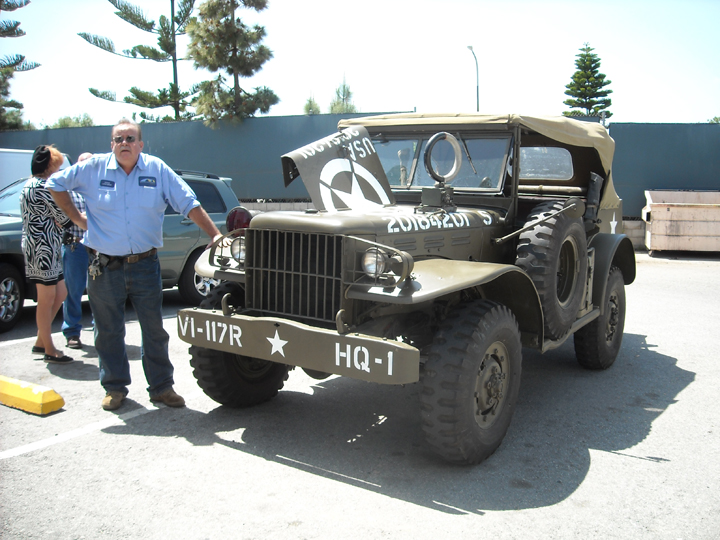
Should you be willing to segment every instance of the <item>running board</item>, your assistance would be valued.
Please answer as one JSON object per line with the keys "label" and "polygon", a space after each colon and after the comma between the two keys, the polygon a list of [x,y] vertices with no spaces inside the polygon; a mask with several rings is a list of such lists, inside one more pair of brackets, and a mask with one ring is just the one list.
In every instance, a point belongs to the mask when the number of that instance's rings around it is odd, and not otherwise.
{"label": "running board", "polygon": [[572,335],[578,330],[599,317],[600,313],[600,308],[596,308],[591,311],[579,319],[577,319],[568,332],[561,338],[557,340],[544,340],[541,352],[543,353],[558,348]]}

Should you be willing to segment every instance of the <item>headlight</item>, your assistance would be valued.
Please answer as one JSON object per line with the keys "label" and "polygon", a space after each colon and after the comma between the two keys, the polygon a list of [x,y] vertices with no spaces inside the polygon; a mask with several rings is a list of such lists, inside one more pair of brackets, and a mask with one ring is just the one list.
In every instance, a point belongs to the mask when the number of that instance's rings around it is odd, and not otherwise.
{"label": "headlight", "polygon": [[370,278],[375,278],[385,273],[388,269],[389,259],[387,255],[377,248],[374,247],[367,250],[363,256],[362,261],[362,269]]}
{"label": "headlight", "polygon": [[241,264],[244,264],[246,254],[245,245],[245,236],[240,236],[233,241],[230,248],[232,257]]}

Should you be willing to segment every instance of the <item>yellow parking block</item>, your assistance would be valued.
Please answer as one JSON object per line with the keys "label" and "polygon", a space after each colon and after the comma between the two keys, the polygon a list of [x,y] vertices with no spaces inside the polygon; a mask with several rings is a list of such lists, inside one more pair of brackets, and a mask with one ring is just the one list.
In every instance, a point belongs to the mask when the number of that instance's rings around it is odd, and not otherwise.
{"label": "yellow parking block", "polygon": [[34,414],[43,415],[53,412],[61,408],[65,403],[62,397],[51,388],[22,381],[0,375],[0,403],[11,407],[20,409]]}

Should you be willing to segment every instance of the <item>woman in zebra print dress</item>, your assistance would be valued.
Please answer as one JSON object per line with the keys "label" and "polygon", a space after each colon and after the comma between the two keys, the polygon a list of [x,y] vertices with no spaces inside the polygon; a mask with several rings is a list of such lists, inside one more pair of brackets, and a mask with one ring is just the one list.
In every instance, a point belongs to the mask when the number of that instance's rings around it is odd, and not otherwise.
{"label": "woman in zebra print dress", "polygon": [[63,155],[53,146],[40,145],[34,152],[31,168],[33,177],[26,183],[20,196],[21,211],[23,218],[23,231],[22,244],[25,261],[26,277],[36,285],[37,293],[36,319],[38,332],[33,352],[44,354],[44,360],[49,363],[72,363],[73,359],[65,355],[54,346],[51,334],[51,325],[67,294],[62,267],[62,227],[70,221],[55,203],[45,183],[49,176],[58,171],[63,161]]}

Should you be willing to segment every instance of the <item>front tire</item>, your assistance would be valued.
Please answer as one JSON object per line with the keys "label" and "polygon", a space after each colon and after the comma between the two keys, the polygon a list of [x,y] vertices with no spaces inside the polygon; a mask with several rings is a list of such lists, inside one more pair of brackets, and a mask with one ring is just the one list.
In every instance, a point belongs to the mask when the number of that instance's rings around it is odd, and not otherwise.
{"label": "front tire", "polygon": [[7,263],[0,263],[0,333],[9,331],[17,324],[21,316],[25,295],[24,284],[21,273],[12,265]]}
{"label": "front tire", "polygon": [[[288,377],[288,369],[287,365],[231,353],[191,345],[189,350],[191,357],[190,363],[193,368],[193,374],[204,393],[218,403],[232,407],[249,407],[266,401],[276,396]],[[225,282],[212,289],[207,298],[199,305],[203,309],[221,309],[222,298],[227,294],[231,295],[230,304],[237,307],[244,303],[244,292],[238,284]]]}
{"label": "front tire", "polygon": [[602,370],[609,368],[615,361],[621,347],[624,330],[624,325],[626,309],[626,300],[624,286],[624,280],[621,270],[616,267],[612,267],[609,273],[603,303],[603,313],[596,319],[574,333],[574,342],[577,359],[580,365],[587,369]]}
{"label": "front tire", "polygon": [[463,464],[478,463],[491,455],[502,442],[515,409],[520,387],[522,348],[517,322],[508,308],[496,302],[481,300],[459,306],[442,323],[429,350],[422,381],[421,404],[421,418],[426,441],[434,451],[448,461]]}

